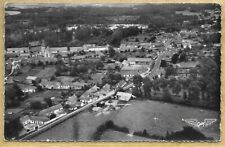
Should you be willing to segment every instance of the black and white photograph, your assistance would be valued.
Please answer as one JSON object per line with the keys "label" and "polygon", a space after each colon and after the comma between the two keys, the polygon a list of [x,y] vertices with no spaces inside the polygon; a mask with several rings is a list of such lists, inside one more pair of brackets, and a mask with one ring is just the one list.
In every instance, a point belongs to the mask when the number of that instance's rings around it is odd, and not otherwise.
{"label": "black and white photograph", "polygon": [[213,3],[97,3],[6,3],[4,10],[4,54],[5,58],[4,85],[4,138],[8,141],[92,141],[96,142],[123,141],[153,142],[158,141],[192,141],[196,142],[205,141],[216,142],[220,141],[220,124],[221,80],[220,76],[221,68],[221,5]]}

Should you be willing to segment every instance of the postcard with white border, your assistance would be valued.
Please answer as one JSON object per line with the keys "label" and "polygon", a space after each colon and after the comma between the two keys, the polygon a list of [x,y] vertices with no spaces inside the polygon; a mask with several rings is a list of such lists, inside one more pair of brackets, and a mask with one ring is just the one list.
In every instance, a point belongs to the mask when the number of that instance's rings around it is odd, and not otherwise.
{"label": "postcard with white border", "polygon": [[4,46],[2,50],[4,58],[4,112],[4,140],[9,141],[90,141],[96,142],[121,141],[141,142],[182,141],[201,142],[205,141],[216,142],[220,141],[221,135],[220,125],[221,119],[221,27],[221,5],[216,3],[90,3],[23,3],[9,2],[4,5]]}

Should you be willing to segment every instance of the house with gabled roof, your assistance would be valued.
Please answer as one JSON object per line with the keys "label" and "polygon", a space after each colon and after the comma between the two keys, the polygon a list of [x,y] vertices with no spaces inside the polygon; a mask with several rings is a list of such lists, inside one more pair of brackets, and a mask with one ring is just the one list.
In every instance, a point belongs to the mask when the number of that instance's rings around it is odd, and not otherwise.
{"label": "house with gabled roof", "polygon": [[63,106],[60,104],[56,105],[55,105],[46,109],[44,109],[39,112],[39,116],[48,116],[53,113],[57,115],[57,114],[61,114],[59,113],[63,112]]}

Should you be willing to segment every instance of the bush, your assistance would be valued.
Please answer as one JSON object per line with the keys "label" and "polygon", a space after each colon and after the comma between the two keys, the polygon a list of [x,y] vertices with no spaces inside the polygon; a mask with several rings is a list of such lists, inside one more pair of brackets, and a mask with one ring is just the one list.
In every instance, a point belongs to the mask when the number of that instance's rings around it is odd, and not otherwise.
{"label": "bush", "polygon": [[105,123],[106,128],[113,128],[114,126],[114,125],[113,121],[110,120]]}
{"label": "bush", "polygon": [[44,98],[44,100],[47,104],[50,108],[53,104],[52,103],[52,102],[51,98]]}
{"label": "bush", "polygon": [[42,109],[43,107],[43,106],[40,101],[34,101],[30,103],[31,108],[34,109]]}
{"label": "bush", "polygon": [[163,96],[162,96],[165,101],[170,102],[172,101],[172,98],[170,93],[168,89],[164,89],[163,92]]}
{"label": "bush", "polygon": [[52,119],[56,117],[56,114],[52,113],[49,115],[50,120],[51,119]]}
{"label": "bush", "polygon": [[208,140],[213,138],[209,138],[207,137],[199,131],[198,131],[193,128],[189,126],[185,126],[182,131],[172,132],[171,134],[167,134],[167,135],[166,139],[171,140]]}
{"label": "bush", "polygon": [[11,121],[5,121],[4,130],[4,137],[8,140],[13,138],[14,137],[18,137],[18,136],[20,132],[23,128],[22,123],[21,125],[20,121],[19,118],[15,119]]}
{"label": "bush", "polygon": [[106,131],[110,129],[113,130],[126,133],[129,133],[129,129],[125,127],[121,127],[114,124],[112,120],[109,120],[107,121],[101,125],[97,128],[95,133],[94,133],[92,137],[94,141],[95,140],[99,140],[101,139],[101,135]]}
{"label": "bush", "polygon": [[129,133],[129,129],[125,127],[121,127],[114,125],[113,130],[126,133]]}
{"label": "bush", "polygon": [[148,134],[146,129],[145,128],[142,132],[140,131],[132,133],[135,134],[133,135],[144,137],[149,138],[149,134]]}

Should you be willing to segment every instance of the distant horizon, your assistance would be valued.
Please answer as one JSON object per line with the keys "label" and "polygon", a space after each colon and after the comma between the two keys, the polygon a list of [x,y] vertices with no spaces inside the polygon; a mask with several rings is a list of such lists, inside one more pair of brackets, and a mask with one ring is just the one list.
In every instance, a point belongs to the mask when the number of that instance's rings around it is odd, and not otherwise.
{"label": "distant horizon", "polygon": [[138,6],[151,5],[169,5],[167,6],[174,5],[212,5],[216,3],[203,3],[199,4],[191,3],[6,3],[5,5],[5,9],[6,8],[12,7],[21,9],[34,8],[52,7],[58,8],[63,7],[116,7],[125,8]]}
{"label": "distant horizon", "polygon": [[31,3],[26,3],[22,4],[20,3],[7,3],[5,6],[5,8],[12,7],[20,8],[21,9],[32,8],[49,7],[83,7],[81,6],[86,7],[129,7],[141,5],[145,5],[149,3],[131,3],[133,4],[125,3],[78,3],[80,4],[73,3],[69,4],[71,3],[35,3],[37,4]]}

